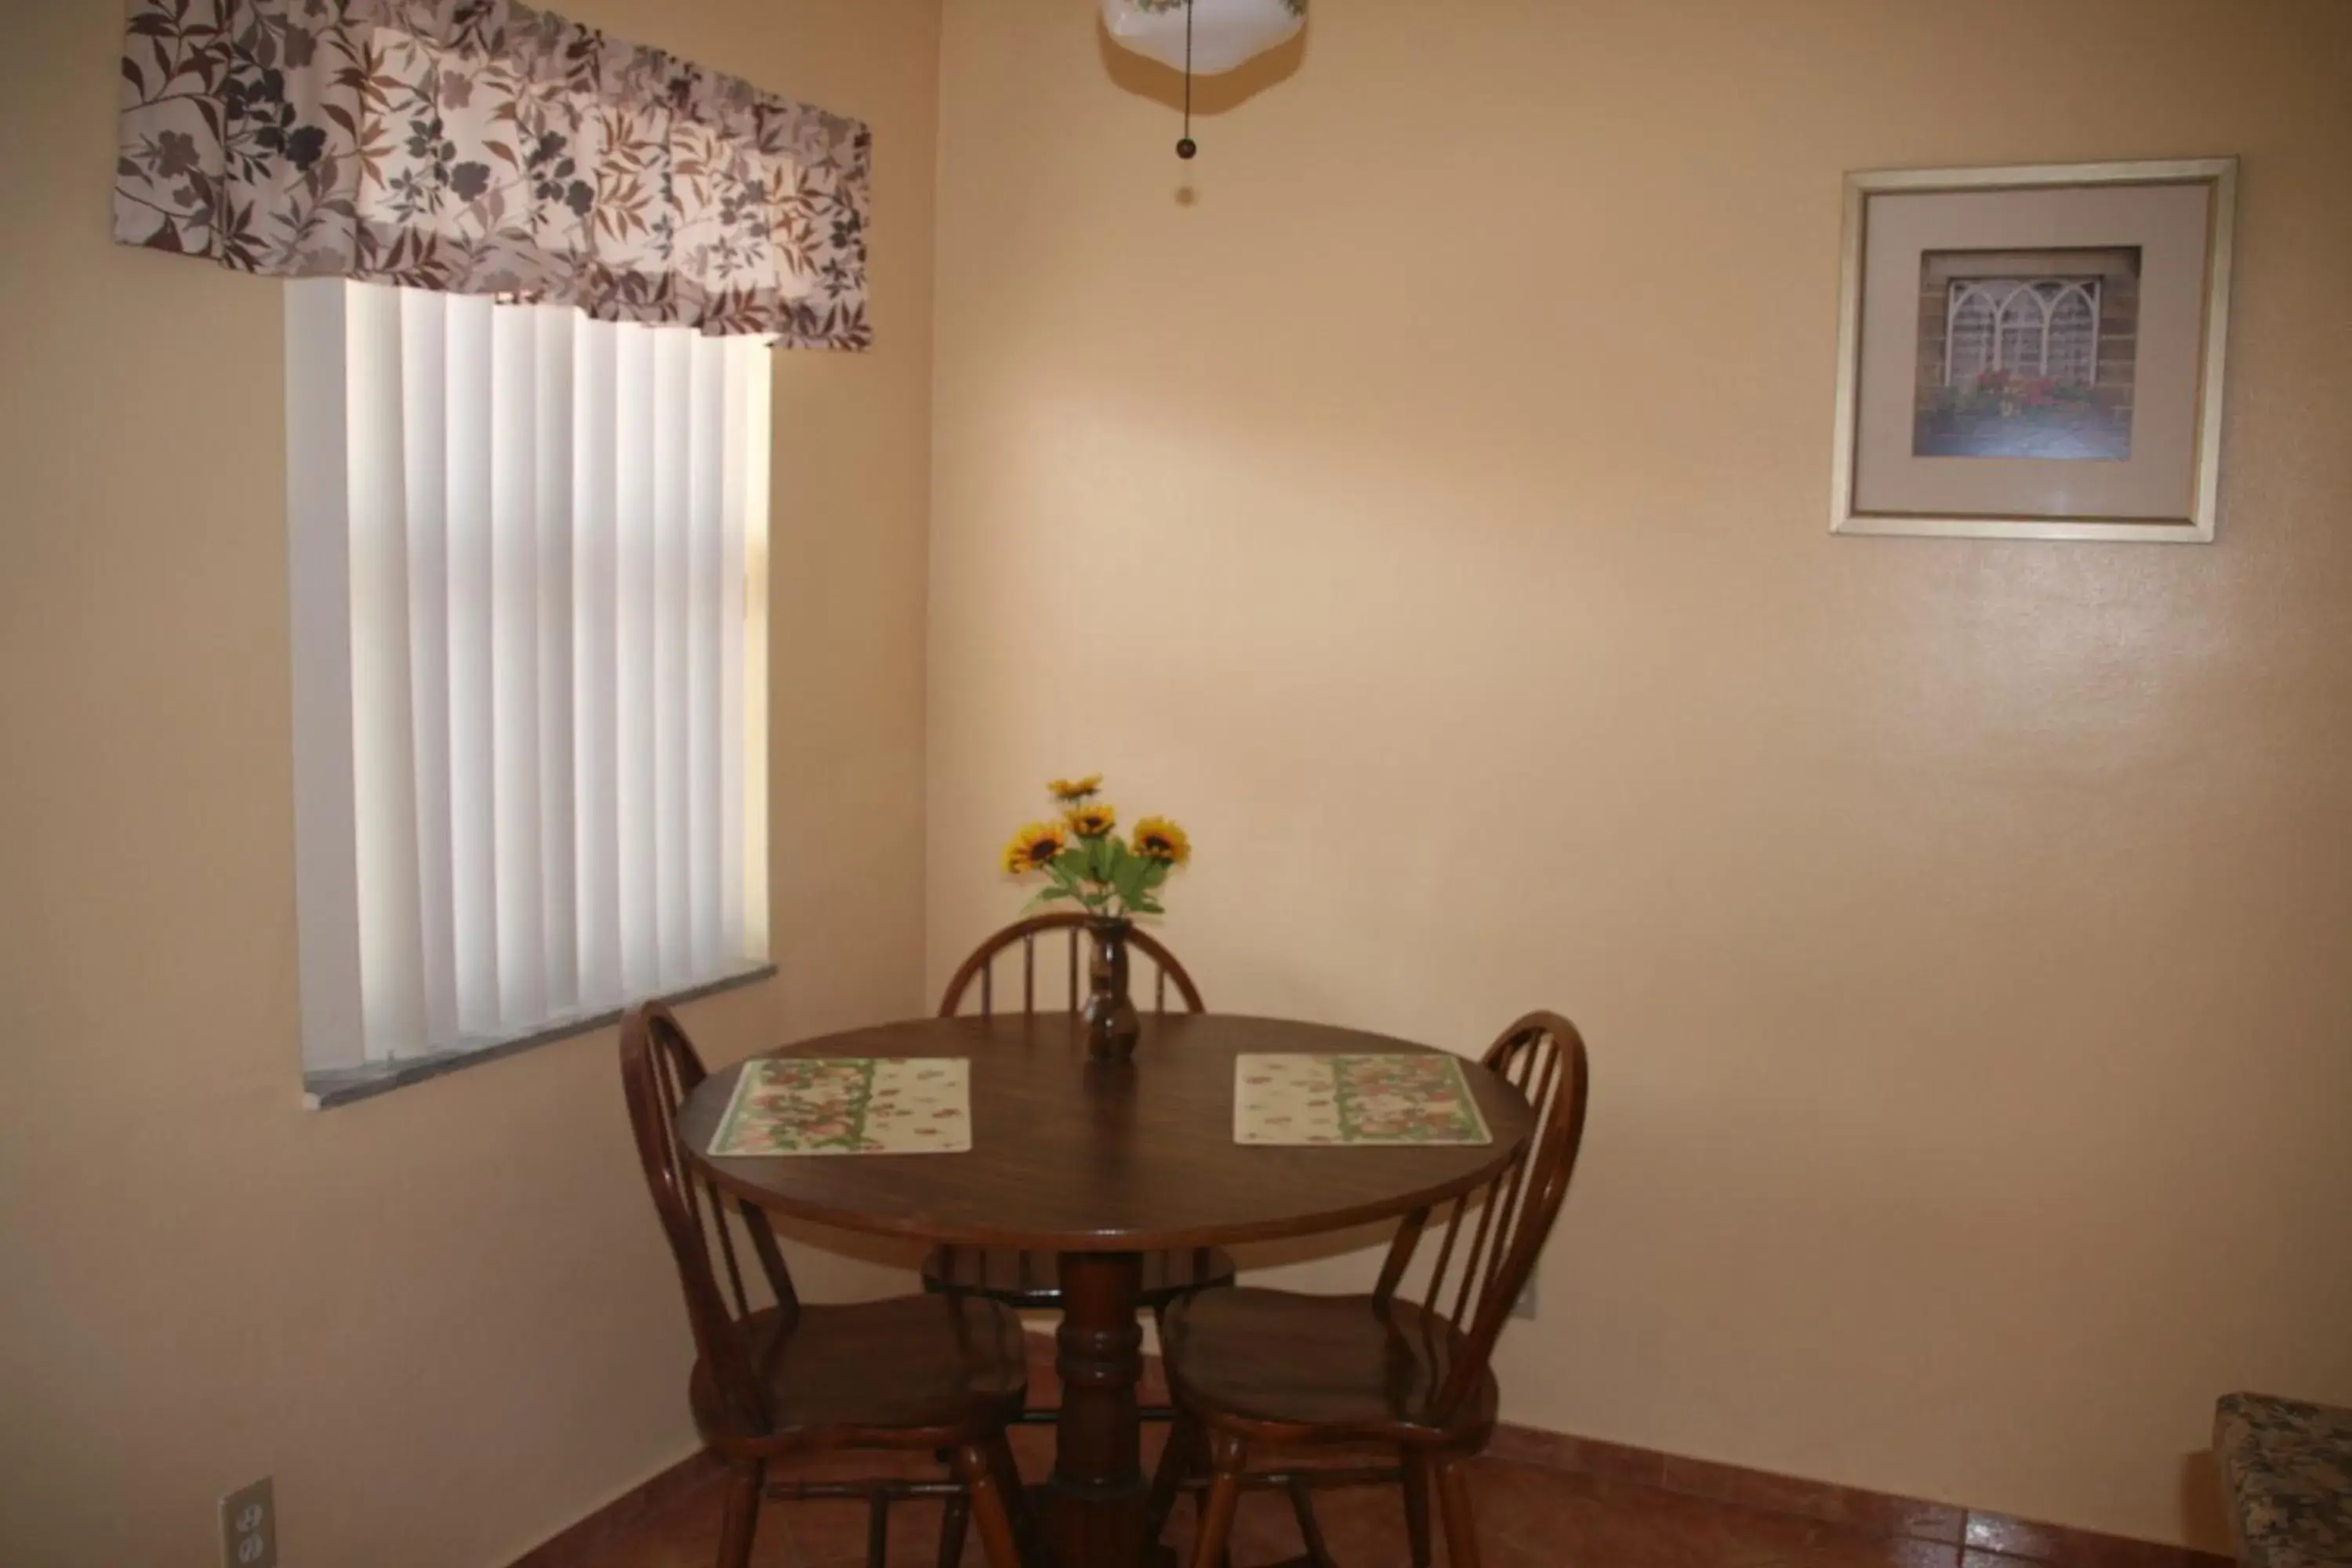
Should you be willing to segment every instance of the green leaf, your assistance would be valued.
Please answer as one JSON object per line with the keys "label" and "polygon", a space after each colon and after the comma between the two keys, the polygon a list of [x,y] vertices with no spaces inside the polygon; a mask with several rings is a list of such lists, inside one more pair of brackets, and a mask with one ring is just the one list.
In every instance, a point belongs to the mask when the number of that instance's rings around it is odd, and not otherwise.
{"label": "green leaf", "polygon": [[1164,907],[1147,896],[1140,896],[1131,901],[1129,907],[1133,912],[1154,914],[1165,914]]}
{"label": "green leaf", "polygon": [[1110,879],[1114,889],[1122,900],[1132,903],[1141,891],[1146,869],[1145,863],[1130,856],[1121,855],[1118,858]]}
{"label": "green leaf", "polygon": [[1139,885],[1140,889],[1147,891],[1160,886],[1165,881],[1171,868],[1171,863],[1156,859],[1150,859],[1144,862],[1147,868],[1144,879]]}

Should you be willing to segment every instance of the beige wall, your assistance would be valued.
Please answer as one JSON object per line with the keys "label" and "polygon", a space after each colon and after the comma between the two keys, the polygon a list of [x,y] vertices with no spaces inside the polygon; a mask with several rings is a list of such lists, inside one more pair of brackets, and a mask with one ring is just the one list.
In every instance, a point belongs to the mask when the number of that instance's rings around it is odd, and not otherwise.
{"label": "beige wall", "polygon": [[[113,248],[106,241],[120,7],[96,0],[11,5],[0,69],[0,987],[9,1034],[0,1142],[0,1562],[47,1568],[191,1568],[212,1564],[215,1496],[264,1472],[276,1475],[288,1568],[490,1568],[688,1450],[684,1315],[625,1138],[609,1035],[579,1040],[324,1115],[298,1109],[279,287],[195,263]],[[871,121],[877,135],[874,353],[784,356],[777,369],[773,818],[779,981],[695,1009],[716,1056],[803,1030],[905,1013],[919,1005],[922,868],[898,847],[919,832],[937,7],[933,0],[566,0],[568,13]],[[811,1259],[812,1294],[863,1288],[851,1265]]]}
{"label": "beige wall", "polygon": [[[929,701],[929,975],[1017,905],[991,860],[1050,772],[1107,767],[1119,805],[1178,814],[1199,844],[1168,929],[1216,1005],[1342,1020],[1474,1047],[1522,1006],[1570,1009],[1597,1051],[1590,1162],[1543,1271],[1541,1316],[1506,1342],[1509,1416],[1588,1434],[2152,1537],[2218,1542],[2189,1468],[2218,1393],[2244,1384],[2351,1400],[2352,998],[2352,6],[2304,5],[1333,0],[1249,94],[1217,89],[1189,172],[1150,72],[1108,63],[1079,0],[950,0],[943,58]],[[2245,159],[2221,543],[2208,549],[1833,539],[1825,532],[1841,174],[1848,168],[2235,153]]]}

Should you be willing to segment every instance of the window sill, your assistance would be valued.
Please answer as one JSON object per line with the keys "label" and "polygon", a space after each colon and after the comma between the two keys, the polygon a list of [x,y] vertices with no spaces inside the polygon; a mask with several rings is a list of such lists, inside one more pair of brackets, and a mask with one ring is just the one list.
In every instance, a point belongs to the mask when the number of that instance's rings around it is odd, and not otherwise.
{"label": "window sill", "polygon": [[[313,1111],[344,1106],[468,1068],[513,1056],[614,1025],[625,1010],[611,1009],[597,1014],[564,1019],[512,1038],[461,1047],[435,1054],[369,1064],[359,1068],[307,1071],[303,1079],[305,1107]],[[775,963],[762,961],[726,973],[710,981],[662,995],[656,999],[673,1005],[760,982],[776,974]]]}

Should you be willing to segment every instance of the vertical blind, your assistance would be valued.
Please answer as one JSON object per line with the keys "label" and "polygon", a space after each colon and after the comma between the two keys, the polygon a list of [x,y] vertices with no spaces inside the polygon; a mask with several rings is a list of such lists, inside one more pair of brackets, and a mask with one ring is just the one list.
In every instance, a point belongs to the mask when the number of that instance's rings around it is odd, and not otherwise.
{"label": "vertical blind", "polygon": [[288,356],[296,687],[298,891],[306,1067],[341,1068],[509,1039],[726,975],[764,953],[764,539],[767,510],[768,350],[759,340],[588,319],[572,309],[320,279],[289,284]]}

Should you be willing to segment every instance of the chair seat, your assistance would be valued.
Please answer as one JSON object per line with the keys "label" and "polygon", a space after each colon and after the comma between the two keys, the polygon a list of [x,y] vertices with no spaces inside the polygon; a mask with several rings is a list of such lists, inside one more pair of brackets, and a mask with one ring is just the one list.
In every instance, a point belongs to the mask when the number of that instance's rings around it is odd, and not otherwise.
{"label": "chair seat", "polygon": [[690,1382],[690,1394],[698,1426],[713,1445],[750,1453],[793,1449],[820,1433],[827,1446],[936,1447],[995,1430],[1019,1415],[1026,1395],[1026,1343],[1018,1316],[993,1302],[925,1294],[865,1303],[802,1306],[793,1332],[782,1336],[776,1308],[751,1313],[736,1326],[751,1351],[770,1409],[772,1432],[759,1436],[730,1413],[699,1361]]}
{"label": "chair seat", "polygon": [[1337,1440],[1375,1438],[1424,1444],[1479,1442],[1494,1424],[1498,1403],[1492,1370],[1483,1369],[1472,1393],[1448,1420],[1441,1419],[1434,1404],[1456,1360],[1468,1354],[1466,1337],[1444,1320],[1401,1299],[1381,1306],[1371,1296],[1326,1297],[1256,1288],[1234,1288],[1192,1296],[1172,1305],[1162,1320],[1162,1354],[1178,1406],[1222,1427],[1317,1428],[1286,1436]]}
{"label": "chair seat", "polygon": [[[1020,1309],[1057,1309],[1063,1300],[1057,1253],[946,1245],[933,1249],[922,1261],[921,1271],[927,1289],[954,1296],[980,1297]],[[1156,1311],[1180,1298],[1213,1287],[1231,1285],[1235,1276],[1235,1263],[1223,1249],[1208,1247],[1144,1252],[1140,1304]]]}

